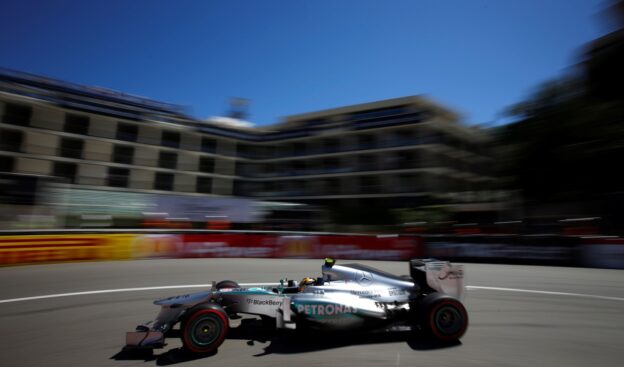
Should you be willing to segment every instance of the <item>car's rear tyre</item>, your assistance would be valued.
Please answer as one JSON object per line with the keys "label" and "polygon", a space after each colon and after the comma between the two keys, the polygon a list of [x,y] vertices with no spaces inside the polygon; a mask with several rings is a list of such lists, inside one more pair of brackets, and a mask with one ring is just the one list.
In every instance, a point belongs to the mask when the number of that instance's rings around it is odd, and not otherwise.
{"label": "car's rear tyre", "polygon": [[424,298],[420,303],[419,312],[420,313],[419,322],[420,327],[426,332],[438,340],[445,342],[456,340],[463,336],[468,326],[468,317],[466,309],[460,301],[448,295],[440,293],[431,293]]}
{"label": "car's rear tyre", "polygon": [[215,287],[218,290],[227,289],[238,288],[240,287],[238,283],[234,281],[230,280],[225,280],[218,282]]}
{"label": "car's rear tyre", "polygon": [[184,347],[190,351],[196,353],[207,353],[214,352],[224,341],[229,327],[229,323],[227,314],[219,305],[213,304],[204,304],[192,308],[183,323],[181,336]]}

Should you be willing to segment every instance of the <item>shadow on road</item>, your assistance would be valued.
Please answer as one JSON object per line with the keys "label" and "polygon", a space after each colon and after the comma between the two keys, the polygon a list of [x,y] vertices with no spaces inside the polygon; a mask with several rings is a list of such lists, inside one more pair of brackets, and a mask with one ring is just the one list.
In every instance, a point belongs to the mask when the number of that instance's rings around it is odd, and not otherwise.
{"label": "shadow on road", "polygon": [[216,354],[218,352],[214,352],[209,354],[198,354],[189,352],[181,348],[175,348],[158,355],[154,355],[152,350],[127,349],[123,349],[111,358],[115,360],[141,360],[147,362],[152,361],[156,361],[156,365],[161,366],[165,366],[210,357]]}
{"label": "shadow on road", "polygon": [[[350,333],[346,332],[334,333],[306,333],[278,330],[273,327],[267,327],[260,319],[242,319],[240,326],[231,328],[228,333],[227,339],[242,340],[247,340],[247,345],[253,346],[257,343],[269,343],[262,353],[253,356],[260,357],[272,354],[298,354],[358,345],[406,342],[411,349],[421,351],[434,350],[462,345],[460,341],[448,343],[443,343],[431,340],[418,333],[407,331],[364,333]],[[156,365],[163,366],[175,364],[212,356],[218,353],[206,354],[197,354],[189,352],[181,348],[174,348],[156,356],[151,350],[123,349],[111,358],[115,360],[131,360],[156,361]],[[173,331],[169,338],[180,336],[177,332]]]}

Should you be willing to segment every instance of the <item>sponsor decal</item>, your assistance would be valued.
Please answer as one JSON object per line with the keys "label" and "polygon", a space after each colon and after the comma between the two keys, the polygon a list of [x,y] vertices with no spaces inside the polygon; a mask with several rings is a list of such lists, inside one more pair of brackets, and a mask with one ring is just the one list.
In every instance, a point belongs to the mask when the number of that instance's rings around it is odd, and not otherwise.
{"label": "sponsor decal", "polygon": [[169,297],[158,301],[166,301],[181,300],[185,300],[190,298],[190,294],[185,294],[187,295],[182,295]]}
{"label": "sponsor decal", "polygon": [[406,291],[402,289],[396,288],[390,288],[389,290],[388,288],[389,296],[398,296],[405,295],[406,293]]}
{"label": "sponsor decal", "polygon": [[438,279],[440,280],[451,279],[463,279],[463,270],[461,269],[452,269],[454,270],[447,269],[446,272],[442,272],[438,275]]}
{"label": "sponsor decal", "polygon": [[267,299],[246,299],[247,304],[253,305],[264,306],[278,306],[282,305],[282,301],[281,300]]}
{"label": "sponsor decal", "polygon": [[223,288],[225,289],[220,289],[219,292],[223,293],[232,292],[236,292],[247,291],[247,288]]}
{"label": "sponsor decal", "polygon": [[376,298],[381,297],[381,294],[376,290],[351,290],[350,293],[357,296],[368,298]]}
{"label": "sponsor decal", "polygon": [[316,316],[331,316],[343,314],[352,314],[357,312],[357,308],[349,306],[336,304],[299,304],[297,307],[298,314],[299,313]]}

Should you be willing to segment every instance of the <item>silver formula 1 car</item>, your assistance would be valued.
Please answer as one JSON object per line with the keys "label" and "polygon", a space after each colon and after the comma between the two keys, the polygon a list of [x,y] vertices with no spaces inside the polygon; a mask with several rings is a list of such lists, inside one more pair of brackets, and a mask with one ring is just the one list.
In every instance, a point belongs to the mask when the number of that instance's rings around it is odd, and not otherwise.
{"label": "silver formula 1 car", "polygon": [[198,353],[214,352],[227,336],[230,319],[239,318],[238,313],[257,315],[281,329],[298,329],[324,331],[357,330],[391,330],[395,328],[408,328],[422,331],[441,341],[452,341],[461,337],[467,329],[468,315],[461,302],[464,293],[463,276],[463,266],[429,259],[414,259],[409,262],[410,276],[396,276],[374,268],[358,264],[337,265],[333,259],[326,259],[322,269],[322,276],[315,279],[306,277],[300,282],[284,279],[272,286],[258,286],[240,287],[236,282],[228,280],[213,284],[209,291],[156,300],[154,304],[161,306],[161,311],[153,321],[137,326],[136,331],[126,333],[126,348],[157,348],[165,346],[165,336],[179,323],[182,342],[188,350]]}

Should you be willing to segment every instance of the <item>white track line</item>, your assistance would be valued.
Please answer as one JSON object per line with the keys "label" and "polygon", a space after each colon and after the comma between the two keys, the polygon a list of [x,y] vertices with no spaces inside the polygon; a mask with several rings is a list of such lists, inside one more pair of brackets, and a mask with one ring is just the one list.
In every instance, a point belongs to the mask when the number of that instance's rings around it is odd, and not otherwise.
{"label": "white track line", "polygon": [[529,293],[536,294],[555,295],[588,298],[606,300],[620,301],[624,301],[624,298],[595,295],[564,292],[546,291],[536,290],[522,289],[508,288],[496,287],[474,286],[465,286],[469,290],[484,290],[503,291],[510,292]]}
{"label": "white track line", "polygon": [[[44,299],[65,297],[76,296],[112,293],[145,291],[156,290],[170,289],[193,288],[210,288],[212,284],[196,284],[194,285],[182,285],[164,286],[146,287],[130,288],[112,289],[89,291],[54,294],[44,295],[0,300],[0,304],[4,303],[8,303]],[[276,285],[276,283],[241,283],[240,286],[265,286]]]}
{"label": "white track line", "polygon": [[[210,288],[212,284],[197,284],[193,285],[178,285],[166,286],[144,287],[131,288],[111,289],[77,292],[54,294],[8,299],[0,300],[0,304],[54,298],[99,294],[126,292],[132,292],[158,290],[171,289],[196,288]],[[577,297],[616,301],[624,301],[624,298],[585,294],[562,292],[546,291],[523,289],[495,287],[475,286],[465,286],[469,290],[486,290],[512,292],[553,295]],[[252,286],[269,286],[276,285],[276,283],[241,283],[240,285],[245,287]]]}

